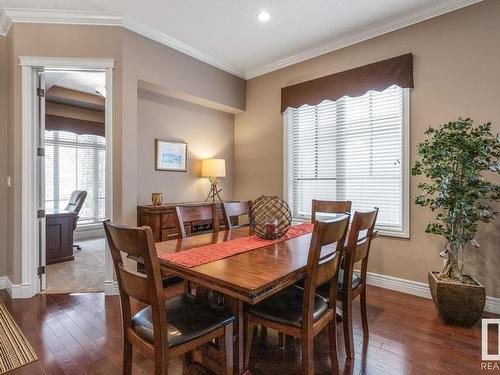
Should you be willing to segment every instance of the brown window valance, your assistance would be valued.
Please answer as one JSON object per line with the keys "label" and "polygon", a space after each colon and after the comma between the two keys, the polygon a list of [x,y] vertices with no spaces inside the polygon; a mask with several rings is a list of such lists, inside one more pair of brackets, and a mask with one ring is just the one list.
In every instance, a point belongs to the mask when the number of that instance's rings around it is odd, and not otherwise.
{"label": "brown window valance", "polygon": [[334,101],[346,95],[353,97],[360,96],[371,90],[381,91],[393,85],[397,85],[403,88],[414,88],[413,75],[412,53],[407,54],[370,64],[290,86],[282,88],[281,112],[283,112],[289,107],[297,108],[305,104],[312,105],[316,105],[320,103],[324,100],[329,100]]}
{"label": "brown window valance", "polygon": [[89,121],[66,117],[54,115],[46,115],[45,120],[45,130],[56,130],[67,131],[75,133],[81,135],[85,134],[96,135],[104,137],[105,135],[105,127],[104,123],[99,122]]}

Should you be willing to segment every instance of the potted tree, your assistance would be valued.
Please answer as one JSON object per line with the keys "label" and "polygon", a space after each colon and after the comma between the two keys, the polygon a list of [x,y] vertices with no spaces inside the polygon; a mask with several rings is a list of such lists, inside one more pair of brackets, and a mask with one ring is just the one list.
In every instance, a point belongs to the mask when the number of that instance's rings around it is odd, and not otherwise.
{"label": "potted tree", "polygon": [[498,200],[500,195],[500,186],[488,180],[492,173],[500,173],[500,136],[491,134],[491,122],[474,127],[473,120],[460,118],[456,121],[447,123],[436,129],[429,127],[425,132],[428,138],[417,146],[420,160],[416,161],[411,170],[413,176],[424,175],[428,181],[417,184],[421,194],[415,195],[415,203],[420,206],[429,207],[437,216],[426,226],[426,232],[442,236],[447,240],[441,255],[444,259],[444,266],[441,272],[430,271],[428,275],[429,285],[433,300],[441,317],[445,323],[466,326],[471,326],[480,318],[483,311],[486,297],[485,288],[469,275],[464,275],[463,250],[468,245],[479,247],[475,239],[479,222],[489,223],[496,215],[489,203]]}

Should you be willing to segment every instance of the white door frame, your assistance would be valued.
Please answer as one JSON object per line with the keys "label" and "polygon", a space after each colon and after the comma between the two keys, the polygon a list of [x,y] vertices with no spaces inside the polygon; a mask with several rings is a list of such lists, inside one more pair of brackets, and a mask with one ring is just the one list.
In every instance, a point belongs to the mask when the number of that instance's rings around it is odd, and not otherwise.
{"label": "white door frame", "polygon": [[[103,71],[106,75],[105,121],[106,155],[106,217],[113,221],[113,154],[112,150],[113,142],[113,71],[115,58],[68,58],[20,56],[22,97],[22,137],[22,154],[21,158],[22,164],[21,176],[22,180],[21,203],[21,247],[22,283],[17,294],[12,297],[23,298],[29,298],[40,292],[40,280],[37,276],[38,258],[38,230],[36,214],[37,210],[37,182],[36,141],[37,120],[36,73],[40,70],[52,70],[56,69],[69,70],[84,70]],[[106,294],[117,294],[118,290],[117,285],[114,280],[113,267],[110,252],[106,250],[105,263],[105,282],[103,288]]]}

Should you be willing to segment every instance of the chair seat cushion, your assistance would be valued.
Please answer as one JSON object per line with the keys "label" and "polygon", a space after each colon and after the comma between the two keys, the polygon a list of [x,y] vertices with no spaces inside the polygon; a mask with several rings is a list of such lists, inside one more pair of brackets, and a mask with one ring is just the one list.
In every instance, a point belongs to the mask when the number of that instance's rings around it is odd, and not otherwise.
{"label": "chair seat cushion", "polygon": [[[357,288],[360,284],[361,283],[361,279],[359,275],[355,273],[353,273],[352,281],[351,285],[352,289],[353,289]],[[339,270],[338,285],[338,290],[343,290],[344,286],[343,284],[344,278],[344,270],[342,269]]]}
{"label": "chair seat cushion", "polygon": [[[338,282],[337,291],[342,292],[344,288],[343,282],[344,278],[344,270],[340,268],[338,278]],[[359,275],[353,272],[353,276],[351,285],[352,289],[353,289],[357,288],[360,284],[361,283],[361,279]],[[327,283],[322,285],[317,288],[318,292],[324,295],[328,293],[329,293],[329,284]]]}
{"label": "chair seat cushion", "polygon": [[[194,296],[186,294],[182,294],[166,300],[165,304],[168,326],[168,341],[169,347],[174,347],[202,336],[218,328],[225,326],[235,319],[234,315],[225,312],[200,303],[196,301]],[[147,307],[134,315],[131,322],[133,330],[143,339],[148,342],[152,343],[154,339],[153,325],[151,307]]]}
{"label": "chair seat cushion", "polygon": [[[257,317],[278,323],[296,327],[301,327],[303,310],[303,305],[304,289],[298,286],[293,285],[275,294],[256,305],[248,307],[248,312]],[[328,300],[317,294],[315,296],[313,316],[314,321],[318,320],[326,313],[328,306]]]}

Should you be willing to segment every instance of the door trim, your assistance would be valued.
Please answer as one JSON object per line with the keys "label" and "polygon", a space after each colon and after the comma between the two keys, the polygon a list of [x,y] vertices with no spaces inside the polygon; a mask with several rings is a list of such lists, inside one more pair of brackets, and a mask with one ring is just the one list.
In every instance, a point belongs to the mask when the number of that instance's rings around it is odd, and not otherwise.
{"label": "door trim", "polygon": [[[68,58],[20,56],[21,76],[21,105],[22,109],[21,134],[21,159],[22,163],[21,172],[21,288],[26,291],[21,297],[28,298],[33,296],[40,292],[40,280],[37,276],[38,258],[38,233],[36,217],[37,199],[36,131],[37,127],[36,120],[36,71],[56,69],[103,71],[106,75],[105,126],[106,148],[106,217],[113,221],[113,107],[113,71],[115,59],[111,58]],[[105,263],[105,282],[103,288],[106,294],[117,294],[118,289],[114,277],[113,267],[110,252],[106,250]]]}

